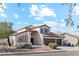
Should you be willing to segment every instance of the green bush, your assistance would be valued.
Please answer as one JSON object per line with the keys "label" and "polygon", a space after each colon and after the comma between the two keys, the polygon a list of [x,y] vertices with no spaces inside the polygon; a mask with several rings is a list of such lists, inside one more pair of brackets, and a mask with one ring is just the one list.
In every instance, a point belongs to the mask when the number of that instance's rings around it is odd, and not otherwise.
{"label": "green bush", "polygon": [[23,48],[32,49],[32,44],[16,44],[16,47],[20,49]]}
{"label": "green bush", "polygon": [[0,40],[3,39],[7,38],[8,37],[9,37],[12,32],[13,31],[7,30],[1,30],[0,33]]}
{"label": "green bush", "polygon": [[49,43],[48,46],[53,49],[56,49],[58,45],[55,43]]}
{"label": "green bush", "polygon": [[33,49],[32,48],[32,44],[26,44],[22,47],[25,48]]}

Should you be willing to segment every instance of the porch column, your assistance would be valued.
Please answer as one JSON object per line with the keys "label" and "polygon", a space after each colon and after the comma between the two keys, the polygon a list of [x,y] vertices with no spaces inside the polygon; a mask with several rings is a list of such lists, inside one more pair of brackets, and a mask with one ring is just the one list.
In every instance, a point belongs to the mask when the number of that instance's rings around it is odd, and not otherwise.
{"label": "porch column", "polygon": [[44,38],[42,36],[41,43],[42,47],[44,44]]}
{"label": "porch column", "polygon": [[14,36],[12,36],[13,41],[14,41],[13,45],[16,45],[16,37]]}
{"label": "porch column", "polygon": [[55,43],[57,43],[57,39],[55,39]]}
{"label": "porch column", "polygon": [[63,45],[63,41],[65,40],[62,39],[61,45]]}

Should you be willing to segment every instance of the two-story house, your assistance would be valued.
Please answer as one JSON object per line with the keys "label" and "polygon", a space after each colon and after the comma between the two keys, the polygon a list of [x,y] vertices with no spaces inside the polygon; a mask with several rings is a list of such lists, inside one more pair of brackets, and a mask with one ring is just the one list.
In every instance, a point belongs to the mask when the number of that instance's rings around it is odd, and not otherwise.
{"label": "two-story house", "polygon": [[45,25],[38,26],[32,25],[22,28],[18,30],[10,36],[10,41],[12,42],[13,40],[13,45],[17,46],[15,45],[18,44],[26,44],[39,45],[48,45],[48,43],[53,42],[53,43],[57,43],[58,45],[62,45],[63,39],[64,37],[50,32],[50,27],[48,25],[44,24]]}

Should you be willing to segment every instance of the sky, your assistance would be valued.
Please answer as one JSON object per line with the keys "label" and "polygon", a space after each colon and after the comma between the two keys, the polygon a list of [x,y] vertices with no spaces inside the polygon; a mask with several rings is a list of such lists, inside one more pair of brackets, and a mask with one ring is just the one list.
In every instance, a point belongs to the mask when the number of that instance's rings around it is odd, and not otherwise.
{"label": "sky", "polygon": [[[77,4],[77,5],[73,7],[73,11],[72,18],[74,22],[75,25],[73,27],[64,25],[66,24],[64,20],[67,18],[68,9],[68,5],[66,4],[62,5],[61,3],[20,3],[22,4],[14,3],[3,3],[4,9],[6,9],[6,11],[1,9],[0,7],[0,22],[3,21],[12,22],[13,24],[13,30],[16,30],[26,26],[34,24],[32,25],[39,25],[46,24],[51,27],[51,31],[54,32],[66,32],[77,33],[78,35],[79,32],[77,28],[76,27],[79,23],[79,4]],[[1,4],[0,6],[1,8]]]}

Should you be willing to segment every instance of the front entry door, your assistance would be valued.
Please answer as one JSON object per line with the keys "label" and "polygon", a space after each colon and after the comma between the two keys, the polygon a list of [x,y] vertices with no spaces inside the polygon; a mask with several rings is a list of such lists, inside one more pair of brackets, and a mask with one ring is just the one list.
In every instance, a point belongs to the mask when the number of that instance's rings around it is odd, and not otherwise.
{"label": "front entry door", "polygon": [[32,46],[34,44],[33,39],[32,37],[31,40]]}

